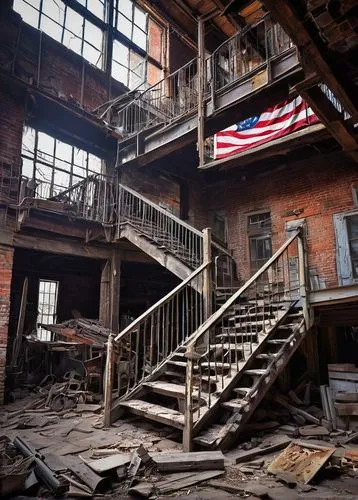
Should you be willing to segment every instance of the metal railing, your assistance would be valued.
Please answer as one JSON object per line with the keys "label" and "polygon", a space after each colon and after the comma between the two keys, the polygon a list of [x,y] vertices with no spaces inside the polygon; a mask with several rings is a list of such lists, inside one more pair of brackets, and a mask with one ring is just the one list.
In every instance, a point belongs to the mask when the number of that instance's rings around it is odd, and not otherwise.
{"label": "metal railing", "polygon": [[288,49],[293,45],[290,39],[279,24],[274,24],[269,15],[268,15],[256,24],[242,30],[226,41],[215,50],[211,56],[212,93],[219,90],[251,73],[261,66],[265,65],[269,59],[280,54]]}
{"label": "metal railing", "polygon": [[[184,441],[189,448],[195,427],[203,416],[217,404],[219,397],[209,389],[213,383],[221,393],[245,365],[259,344],[266,339],[282,317],[278,308],[285,304],[291,304],[300,299],[305,311],[305,275],[303,241],[300,228],[284,244],[262,268],[258,271],[236,292],[195,332],[186,346],[187,367],[186,378],[187,382]],[[193,393],[201,395],[205,402],[205,406],[194,405]],[[244,399],[250,399],[249,392]]]}
{"label": "metal railing", "polygon": [[117,391],[119,396],[126,398],[137,386],[161,367],[179,347],[185,343],[190,336],[204,321],[204,282],[205,274],[212,263],[204,263],[185,280],[125,328],[114,340],[118,354],[118,365],[125,363],[126,368],[125,372],[118,369],[114,377],[117,382]]}
{"label": "metal railing", "polygon": [[173,120],[188,113],[197,106],[197,59],[195,58],[188,63],[146,90],[125,106],[118,110],[117,117],[116,129],[123,138],[127,138],[142,131],[162,124],[167,125]]}
{"label": "metal railing", "polygon": [[192,268],[196,268],[203,263],[203,236],[201,232],[183,221],[177,217],[141,195],[135,191],[119,183],[118,188],[118,210],[119,214],[118,229],[120,233],[121,224],[129,222],[156,242],[166,247]]}

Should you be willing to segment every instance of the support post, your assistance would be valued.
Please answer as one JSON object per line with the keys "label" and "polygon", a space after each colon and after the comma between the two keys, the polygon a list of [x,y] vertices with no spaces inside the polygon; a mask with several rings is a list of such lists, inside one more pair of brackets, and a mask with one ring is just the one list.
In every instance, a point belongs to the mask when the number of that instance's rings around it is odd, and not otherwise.
{"label": "support post", "polygon": [[110,260],[106,260],[102,268],[100,287],[100,297],[99,314],[99,318],[103,325],[108,328],[110,327],[110,317],[111,311],[110,302],[110,292],[111,274],[110,272],[111,264]]}
{"label": "support post", "polygon": [[187,358],[186,367],[186,374],[185,397],[185,413],[184,418],[183,441],[183,451],[188,452],[192,451],[192,444],[193,422],[193,407],[192,403],[193,399],[192,397],[193,391],[193,366],[194,362],[192,357],[193,347],[191,346],[186,354]]}
{"label": "support post", "polygon": [[107,347],[107,353],[105,370],[104,383],[104,410],[103,423],[104,427],[110,427],[111,423],[111,407],[112,399],[113,377],[113,372],[114,356],[113,343],[114,335],[111,333],[108,338]]}
{"label": "support post", "polygon": [[[212,312],[212,273],[211,265],[210,265],[204,270],[203,279],[203,286],[204,308],[204,321],[211,316]],[[211,233],[211,228],[205,228],[203,231],[203,263],[207,264],[211,264],[212,261],[212,256]]]}
{"label": "support post", "polygon": [[204,166],[204,161],[205,150],[204,146],[205,134],[204,130],[205,110],[204,98],[205,76],[205,21],[203,17],[199,17],[198,22],[198,128],[197,126],[198,134],[198,141],[197,145],[199,158],[199,166]]}
{"label": "support post", "polygon": [[303,234],[304,228],[302,228],[300,233],[297,238],[298,244],[299,275],[299,282],[301,302],[304,316],[306,329],[309,330],[311,326],[309,306],[309,301],[307,285],[306,276],[306,268],[307,270],[306,261],[306,257],[304,236]]}
{"label": "support post", "polygon": [[110,295],[110,319],[109,326],[113,332],[118,333],[119,331],[119,311],[120,289],[120,266],[121,262],[119,258],[118,252],[113,251],[111,262],[111,272]]}

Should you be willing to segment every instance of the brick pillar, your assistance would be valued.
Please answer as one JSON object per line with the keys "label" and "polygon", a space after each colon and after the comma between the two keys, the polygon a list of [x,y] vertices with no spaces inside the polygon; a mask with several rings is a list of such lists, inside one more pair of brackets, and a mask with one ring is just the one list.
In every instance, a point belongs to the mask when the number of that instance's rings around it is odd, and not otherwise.
{"label": "brick pillar", "polygon": [[6,372],[6,358],[8,338],[8,332],[10,308],[10,298],[13,261],[13,248],[11,247],[0,245],[0,404],[4,403],[5,374]]}

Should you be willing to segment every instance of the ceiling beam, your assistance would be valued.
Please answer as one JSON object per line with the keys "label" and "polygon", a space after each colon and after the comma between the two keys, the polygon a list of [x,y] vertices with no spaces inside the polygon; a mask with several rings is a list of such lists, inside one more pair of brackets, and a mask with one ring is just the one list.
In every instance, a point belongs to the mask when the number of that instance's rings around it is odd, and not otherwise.
{"label": "ceiling beam", "polygon": [[303,55],[302,62],[304,68],[309,68],[317,73],[321,81],[325,82],[340,102],[345,110],[354,117],[358,115],[357,108],[330,68],[325,58],[315,43],[313,39],[295,10],[292,1],[288,0],[262,0],[262,2],[284,29],[299,49],[301,49]]}

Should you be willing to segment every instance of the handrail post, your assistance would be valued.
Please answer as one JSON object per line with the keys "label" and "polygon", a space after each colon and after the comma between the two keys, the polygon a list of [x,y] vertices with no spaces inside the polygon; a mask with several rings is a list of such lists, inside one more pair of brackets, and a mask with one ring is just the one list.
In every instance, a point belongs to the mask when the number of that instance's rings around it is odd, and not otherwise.
{"label": "handrail post", "polygon": [[186,353],[187,360],[186,365],[186,373],[185,396],[185,413],[184,418],[183,441],[183,451],[188,452],[192,451],[193,418],[193,399],[192,395],[193,391],[193,385],[194,363],[193,356],[191,355],[193,352],[193,348],[191,345],[189,349]]}
{"label": "handrail post", "polygon": [[203,291],[204,303],[204,320],[210,317],[212,313],[212,271],[211,267],[212,259],[211,229],[212,228],[205,228],[203,231],[203,264],[209,264],[204,271]]}
{"label": "handrail post", "polygon": [[104,427],[110,427],[111,423],[111,407],[112,399],[113,377],[114,353],[114,334],[110,333],[108,337],[107,348],[107,353],[105,370],[104,385],[104,412],[103,421]]}
{"label": "handrail post", "polygon": [[310,317],[309,304],[308,290],[306,276],[306,268],[307,270],[306,262],[306,258],[305,241],[304,232],[305,228],[303,226],[297,238],[298,249],[299,269],[299,285],[301,302],[305,321],[305,325],[307,330],[311,327]]}
{"label": "handrail post", "polygon": [[198,145],[197,143],[199,158],[199,166],[204,165],[204,138],[205,140],[204,133],[204,101],[205,71],[205,21],[203,17],[199,17],[198,20],[198,125],[197,129],[198,135]]}

